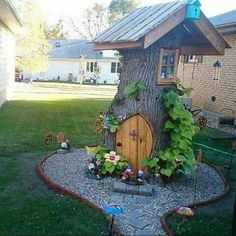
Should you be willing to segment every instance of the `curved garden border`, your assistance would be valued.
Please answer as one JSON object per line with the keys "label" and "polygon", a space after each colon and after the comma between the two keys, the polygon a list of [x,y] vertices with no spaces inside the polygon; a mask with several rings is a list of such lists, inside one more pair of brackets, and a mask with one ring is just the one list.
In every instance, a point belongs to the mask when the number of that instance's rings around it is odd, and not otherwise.
{"label": "curved garden border", "polygon": [[[44,162],[58,152],[54,152],[50,154],[45,158],[37,164],[36,169],[37,173],[46,184],[51,188],[56,191],[72,197],[72,198],[76,199],[89,206],[93,208],[102,214],[106,219],[110,224],[111,222],[111,217],[108,215],[100,208],[90,201],[76,193],[60,186],[61,185],[56,184],[49,178],[45,175],[42,166]],[[115,235],[121,235],[120,230],[119,230],[117,225],[114,222],[113,226],[113,229],[115,233]]]}
{"label": "curved garden border", "polygon": [[[195,203],[194,203],[187,205],[187,207],[192,208],[196,208],[200,206],[211,204],[212,204],[222,199],[226,196],[230,189],[230,186],[227,181],[225,177],[221,171],[215,166],[206,161],[203,161],[203,162],[215,170],[219,175],[224,183],[225,188],[223,193],[211,199],[206,201],[202,201]],[[174,236],[174,235],[173,231],[169,228],[167,221],[169,217],[175,213],[176,209],[172,209],[165,213],[161,218],[161,224],[168,236]]]}
{"label": "curved garden border", "polygon": [[[107,221],[111,222],[111,217],[108,215],[100,208],[90,201],[76,193],[60,186],[60,185],[56,184],[49,178],[45,175],[42,166],[44,162],[55,154],[57,152],[53,152],[37,164],[36,170],[38,174],[45,183],[51,188],[56,191],[72,197],[93,208],[99,212],[105,217]],[[208,165],[214,169],[219,175],[224,183],[225,188],[223,193],[209,200],[191,204],[186,207],[194,208],[205,205],[214,203],[215,202],[225,197],[225,195],[229,192],[230,188],[230,186],[226,180],[225,177],[222,172],[208,162],[204,161],[204,163]],[[169,227],[167,223],[168,218],[176,211],[176,209],[172,209],[165,213],[161,218],[161,224],[168,236],[174,236],[174,234]],[[121,235],[120,231],[117,225],[115,223],[113,226],[114,231],[116,235]]]}

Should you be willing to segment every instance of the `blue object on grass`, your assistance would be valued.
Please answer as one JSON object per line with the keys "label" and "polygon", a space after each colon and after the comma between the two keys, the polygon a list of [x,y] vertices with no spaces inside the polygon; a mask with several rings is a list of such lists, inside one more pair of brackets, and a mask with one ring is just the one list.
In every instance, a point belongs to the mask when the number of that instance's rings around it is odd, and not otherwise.
{"label": "blue object on grass", "polygon": [[103,208],[104,212],[105,212],[110,215],[114,216],[118,215],[123,214],[123,209],[118,205],[117,205],[113,204],[115,205],[110,205]]}

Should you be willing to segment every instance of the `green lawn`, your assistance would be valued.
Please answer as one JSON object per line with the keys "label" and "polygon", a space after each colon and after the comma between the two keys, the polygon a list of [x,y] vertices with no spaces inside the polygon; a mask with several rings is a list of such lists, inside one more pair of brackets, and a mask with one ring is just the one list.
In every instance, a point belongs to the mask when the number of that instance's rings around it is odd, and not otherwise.
{"label": "green lawn", "polygon": [[49,147],[44,146],[44,139],[49,131],[55,134],[61,132],[69,138],[73,147],[84,147],[85,144],[93,144],[97,141],[92,128],[96,116],[96,112],[105,110],[109,104],[109,101],[101,100],[67,100],[63,101],[12,101],[5,104],[0,111],[0,169],[1,173],[0,178],[0,235],[104,235],[108,227],[108,223],[101,214],[77,201],[57,193],[47,187],[39,178],[36,174],[35,169],[37,162],[43,158],[44,156],[57,148],[56,144]]}
{"label": "green lawn", "polygon": [[[235,173],[236,167],[236,157],[233,157],[233,167],[230,172],[229,181],[232,187],[229,194],[222,200],[216,203],[207,206],[201,207],[196,209],[196,216],[188,218],[186,222],[182,224],[184,218],[174,215],[168,220],[168,224],[177,236],[227,236],[231,235],[231,229],[233,210],[234,199],[236,187],[236,177]],[[195,138],[194,141],[225,152],[232,153],[229,147],[233,140],[220,140],[214,141],[208,139],[214,137],[226,137],[229,135],[212,129],[208,129],[198,134]],[[220,153],[206,148],[202,148],[203,152],[203,158],[211,163],[215,165],[227,176],[227,170],[222,166],[227,166],[230,160],[230,156],[226,155]],[[195,145],[194,148],[196,150],[200,147]],[[236,155],[236,153],[232,154]]]}

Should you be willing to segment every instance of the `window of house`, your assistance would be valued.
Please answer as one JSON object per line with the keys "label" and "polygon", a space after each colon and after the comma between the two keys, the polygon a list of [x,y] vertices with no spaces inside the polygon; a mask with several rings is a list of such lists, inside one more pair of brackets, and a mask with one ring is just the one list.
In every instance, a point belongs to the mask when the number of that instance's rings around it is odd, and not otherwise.
{"label": "window of house", "polygon": [[161,48],[160,51],[160,58],[158,68],[157,82],[158,84],[162,84],[175,83],[177,74],[177,70],[179,55],[179,49],[167,49]]}
{"label": "window of house", "polygon": [[111,62],[111,73],[117,73],[117,63],[115,62]]}
{"label": "window of house", "polygon": [[90,63],[88,61],[86,64],[86,72],[89,72],[90,67]]}
{"label": "window of house", "polygon": [[94,72],[94,63],[92,61],[90,64],[90,72]]}
{"label": "window of house", "polygon": [[195,55],[185,55],[181,56],[181,62],[184,63],[202,63],[203,61],[203,56]]}
{"label": "window of house", "polygon": [[55,45],[56,47],[60,47],[60,42],[56,42]]}

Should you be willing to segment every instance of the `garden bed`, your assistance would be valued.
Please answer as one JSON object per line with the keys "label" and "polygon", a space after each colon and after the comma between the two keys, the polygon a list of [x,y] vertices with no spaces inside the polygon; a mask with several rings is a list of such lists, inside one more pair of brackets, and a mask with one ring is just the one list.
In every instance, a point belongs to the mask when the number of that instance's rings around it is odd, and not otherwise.
{"label": "garden bed", "polygon": [[[99,181],[87,178],[86,171],[87,167],[85,161],[89,156],[85,149],[78,149],[73,152],[66,154],[54,154],[43,162],[40,167],[45,175],[54,183],[65,189],[73,192],[100,208],[113,203],[119,204],[123,208],[124,212],[123,216],[116,217],[116,223],[120,229],[122,234],[127,235],[165,235],[161,226],[160,220],[162,215],[169,210],[175,208],[193,203],[194,197],[195,177],[191,175],[186,175],[179,178],[164,187],[159,184],[153,185],[154,191],[154,195],[150,197],[137,196],[125,194],[116,194],[112,191],[114,179],[110,178],[105,178]],[[199,169],[195,202],[207,201],[218,196],[224,192],[225,188],[224,182],[216,171],[206,164],[200,164]]]}

